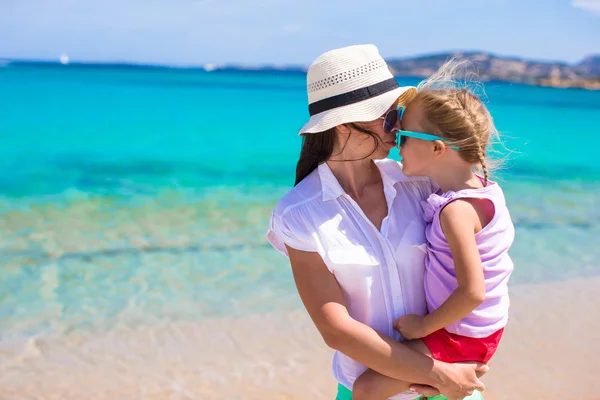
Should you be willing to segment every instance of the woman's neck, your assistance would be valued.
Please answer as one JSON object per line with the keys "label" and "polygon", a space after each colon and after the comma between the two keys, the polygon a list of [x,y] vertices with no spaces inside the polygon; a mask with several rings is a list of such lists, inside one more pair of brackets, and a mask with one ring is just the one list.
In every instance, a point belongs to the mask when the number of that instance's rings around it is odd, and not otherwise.
{"label": "woman's neck", "polygon": [[343,161],[329,160],[327,163],[332,172],[345,192],[355,199],[360,198],[367,187],[371,185],[380,183],[382,179],[378,168],[370,158],[365,160],[349,161]]}

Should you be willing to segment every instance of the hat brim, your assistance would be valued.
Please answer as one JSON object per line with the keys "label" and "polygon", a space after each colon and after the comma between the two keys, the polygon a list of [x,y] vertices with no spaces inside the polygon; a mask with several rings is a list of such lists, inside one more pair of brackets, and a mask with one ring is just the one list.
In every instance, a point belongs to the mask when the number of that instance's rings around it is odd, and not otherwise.
{"label": "hat brim", "polygon": [[313,115],[307,123],[300,130],[299,135],[322,132],[342,124],[354,122],[372,121],[378,118],[391,107],[402,94],[414,87],[410,86],[399,87],[378,96],[349,105],[336,108]]}

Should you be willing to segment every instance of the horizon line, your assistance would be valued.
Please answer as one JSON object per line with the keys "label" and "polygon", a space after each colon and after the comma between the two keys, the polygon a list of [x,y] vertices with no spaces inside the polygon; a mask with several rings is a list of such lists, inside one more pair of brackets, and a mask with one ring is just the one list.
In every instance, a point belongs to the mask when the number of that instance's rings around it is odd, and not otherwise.
{"label": "horizon line", "polygon": [[[261,64],[229,62],[223,63],[186,64],[176,63],[172,64],[168,63],[158,63],[121,60],[102,61],[94,60],[70,60],[63,62],[60,58],[68,54],[64,53],[56,58],[8,58],[0,57],[0,66],[2,62],[13,63],[54,64],[68,66],[68,65],[93,66],[123,66],[145,68],[170,69],[216,69],[226,69],[230,68],[256,70],[270,69],[277,70],[290,70],[307,71],[309,64],[305,64],[291,63],[287,64],[277,63],[265,63]],[[593,53],[583,56],[579,62],[569,62],[562,60],[550,60],[530,59],[526,57],[519,56],[503,55],[489,51],[473,50],[447,50],[435,52],[417,54],[409,56],[393,57],[383,57],[386,61],[391,62],[411,60],[436,56],[460,53],[464,55],[469,55],[480,54],[508,60],[515,60],[545,64],[561,64],[571,66],[575,66],[582,61],[589,57],[600,57],[600,54]]]}

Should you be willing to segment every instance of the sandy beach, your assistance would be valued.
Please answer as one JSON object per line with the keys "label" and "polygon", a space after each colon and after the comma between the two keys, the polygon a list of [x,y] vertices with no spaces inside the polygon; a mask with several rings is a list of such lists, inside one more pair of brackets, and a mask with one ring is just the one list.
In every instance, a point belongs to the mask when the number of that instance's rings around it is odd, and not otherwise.
{"label": "sandy beach", "polygon": [[[330,375],[330,350],[325,346],[303,309],[291,313],[260,315],[237,318],[216,318],[201,323],[181,322],[134,328],[121,326],[101,334],[74,333],[56,338],[42,337],[26,341],[4,340],[0,349],[0,398],[4,400],[41,399],[200,399],[205,400],[229,398],[246,399],[334,399],[335,383]],[[600,277],[512,287],[511,319],[501,346],[484,381],[487,386],[486,400],[516,399],[600,399],[600,367],[597,362],[600,357],[600,347],[596,343],[600,322],[595,306],[600,304]]]}

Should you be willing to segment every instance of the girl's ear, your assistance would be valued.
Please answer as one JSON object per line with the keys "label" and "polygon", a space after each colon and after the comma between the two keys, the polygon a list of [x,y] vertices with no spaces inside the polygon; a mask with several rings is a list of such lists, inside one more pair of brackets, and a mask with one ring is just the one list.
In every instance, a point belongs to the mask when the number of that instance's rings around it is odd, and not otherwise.
{"label": "girl's ear", "polygon": [[432,142],[433,144],[434,157],[438,158],[444,155],[446,151],[447,145],[443,142],[440,140],[436,140]]}

